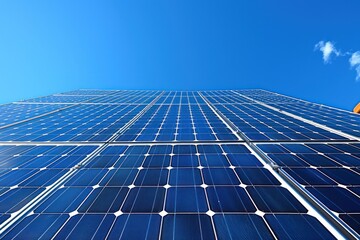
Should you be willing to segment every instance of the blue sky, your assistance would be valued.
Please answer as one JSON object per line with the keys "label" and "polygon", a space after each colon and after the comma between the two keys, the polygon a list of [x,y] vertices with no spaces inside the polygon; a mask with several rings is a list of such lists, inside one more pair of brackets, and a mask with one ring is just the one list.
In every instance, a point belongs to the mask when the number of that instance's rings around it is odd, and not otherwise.
{"label": "blue sky", "polygon": [[243,0],[212,1],[208,0],[156,1],[72,1],[68,0],[60,1],[15,1],[0,1],[0,102],[2,103],[81,88],[114,89],[145,89],[190,90],[260,88],[350,110],[360,99],[360,81],[356,81],[356,69],[349,64],[349,56],[332,56],[328,63],[324,63],[322,52],[313,49],[319,41],[330,41],[340,52],[355,52],[360,50],[359,14],[360,4],[358,0],[338,1],[332,0],[300,1],[277,0],[273,1]]}

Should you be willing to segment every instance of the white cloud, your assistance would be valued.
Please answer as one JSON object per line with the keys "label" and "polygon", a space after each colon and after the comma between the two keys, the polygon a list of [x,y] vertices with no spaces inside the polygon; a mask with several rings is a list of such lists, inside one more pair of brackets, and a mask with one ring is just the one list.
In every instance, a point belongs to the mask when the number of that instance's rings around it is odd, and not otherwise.
{"label": "white cloud", "polygon": [[354,52],[351,56],[349,60],[349,62],[351,66],[351,67],[355,69],[357,74],[356,79],[358,82],[360,79],[360,51],[356,51],[358,52]]}
{"label": "white cloud", "polygon": [[323,41],[319,41],[315,46],[315,50],[318,50],[322,52],[323,53],[323,57],[324,63],[329,63],[331,55],[333,54],[337,56],[341,55],[341,52],[335,48],[334,44],[333,43],[329,41],[325,42]]}
{"label": "white cloud", "polygon": [[351,55],[349,59],[349,61],[350,67],[356,71],[356,81],[360,81],[360,51],[351,52],[347,51],[344,52],[337,49],[335,47],[334,43],[330,41],[320,41],[315,45],[314,50],[316,51],[318,50],[322,52],[323,56],[323,60],[325,64],[330,62],[332,56],[341,57],[343,57]]}

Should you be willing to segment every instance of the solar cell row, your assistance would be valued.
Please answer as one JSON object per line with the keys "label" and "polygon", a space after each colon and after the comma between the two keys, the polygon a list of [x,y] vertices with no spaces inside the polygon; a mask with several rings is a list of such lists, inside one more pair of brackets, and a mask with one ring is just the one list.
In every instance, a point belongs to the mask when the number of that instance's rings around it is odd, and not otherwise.
{"label": "solar cell row", "polygon": [[[234,237],[267,238],[297,237],[303,234],[321,239],[334,239],[332,235],[316,218],[307,214],[308,210],[261,162],[246,146],[241,144],[190,145],[110,145],[95,155],[80,168],[75,170],[58,188],[31,210],[31,214],[26,215],[1,237],[5,239],[26,237],[35,238],[56,238],[54,239],[91,237],[100,238],[130,238],[143,237],[147,238],[178,239],[192,237],[209,239]],[[0,219],[4,221],[13,213],[23,207],[53,182],[51,175],[55,179],[69,170],[69,165],[74,164],[68,157],[86,156],[97,147],[95,146],[1,146],[0,151],[7,164],[1,169],[9,172],[24,171],[24,179],[2,175],[3,179],[12,179],[7,186],[3,186],[3,190],[0,201],[2,215]],[[19,161],[11,159],[24,157],[23,164],[15,165]],[[54,174],[47,173],[41,176],[42,171],[54,171]],[[51,160],[39,161],[44,157],[52,158]]]}

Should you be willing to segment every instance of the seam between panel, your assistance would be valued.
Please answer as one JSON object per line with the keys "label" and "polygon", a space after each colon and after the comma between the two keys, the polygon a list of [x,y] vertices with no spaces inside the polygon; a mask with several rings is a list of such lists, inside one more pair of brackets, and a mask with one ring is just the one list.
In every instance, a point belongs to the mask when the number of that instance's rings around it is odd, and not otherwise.
{"label": "seam between panel", "polygon": [[[11,214],[10,218],[9,218],[1,224],[0,225],[0,234],[2,234],[6,232],[10,227],[36,207],[41,201],[46,199],[50,194],[56,190],[69,178],[84,164],[88,162],[89,160],[106,147],[106,144],[103,144],[96,149],[81,161],[76,164],[76,165],[72,167],[63,175],[56,181],[52,184],[44,188],[46,189],[38,195],[32,200],[24,206],[19,210]],[[3,236],[0,235],[2,238]]]}
{"label": "seam between panel", "polygon": [[[127,129],[147,111],[150,107],[154,105],[157,100],[162,96],[164,92],[161,92],[157,97],[127,123],[114,134],[106,142],[100,143],[99,147],[89,154],[82,160],[69,169],[65,174],[60,177],[52,184],[46,187],[44,191],[39,194],[33,199],[19,210],[9,215],[11,216],[0,225],[0,237],[4,237],[17,221],[25,217],[42,202],[52,195],[51,194],[60,188],[62,185],[64,183],[77,172],[84,165],[94,158],[95,156],[103,150],[112,142],[109,142],[115,138]],[[77,144],[72,143],[73,146]],[[37,145],[42,145],[41,143]]]}
{"label": "seam between panel", "polygon": [[[312,212],[321,218],[325,220],[328,226],[323,226],[328,229],[331,233],[343,238],[357,239],[354,234],[353,230],[348,228],[340,218],[334,217],[331,213],[318,204],[318,202],[306,195],[306,194],[300,186],[286,175],[284,174],[282,169],[271,159],[266,156],[255,144],[242,133],[238,127],[237,127],[228,119],[213,105],[213,109],[218,112],[220,116],[223,121],[231,123],[229,126],[234,127],[233,131],[235,131],[237,135],[245,141],[245,145],[262,160],[269,165],[274,172],[273,174],[276,173],[278,178],[282,179],[286,184],[306,202],[309,207],[311,207]],[[209,101],[205,101],[210,105],[212,105]],[[207,100],[205,96],[202,96],[203,98]],[[277,143],[276,141],[273,143]]]}
{"label": "seam between panel", "polygon": [[339,130],[334,129],[321,124],[293,114],[283,110],[281,110],[275,107],[273,107],[267,104],[257,100],[255,100],[249,97],[232,90],[230,91],[238,95],[254,102],[277,112],[293,118],[299,120],[303,122],[314,126],[338,135],[345,137],[351,140],[355,140],[360,141],[360,138],[354,136],[350,134],[345,133]]}

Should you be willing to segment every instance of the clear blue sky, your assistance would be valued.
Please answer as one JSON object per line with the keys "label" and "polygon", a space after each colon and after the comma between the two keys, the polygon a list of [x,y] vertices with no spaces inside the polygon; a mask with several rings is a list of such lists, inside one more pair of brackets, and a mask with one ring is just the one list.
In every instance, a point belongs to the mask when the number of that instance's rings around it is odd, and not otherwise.
{"label": "clear blue sky", "polygon": [[118,89],[150,89],[183,90],[260,88],[346,109],[351,109],[360,99],[360,81],[355,82],[356,72],[349,67],[348,57],[333,58],[330,64],[324,64],[321,51],[314,51],[314,45],[320,41],[332,41],[337,47],[346,51],[360,51],[360,19],[359,15],[360,1],[356,0],[341,1],[333,0],[309,1],[269,0],[241,0],[213,1],[207,0],[155,1],[88,1],[73,0],[53,1],[4,1],[0,2],[0,103],[81,88]]}

